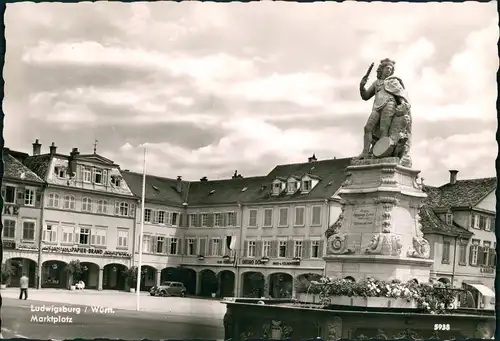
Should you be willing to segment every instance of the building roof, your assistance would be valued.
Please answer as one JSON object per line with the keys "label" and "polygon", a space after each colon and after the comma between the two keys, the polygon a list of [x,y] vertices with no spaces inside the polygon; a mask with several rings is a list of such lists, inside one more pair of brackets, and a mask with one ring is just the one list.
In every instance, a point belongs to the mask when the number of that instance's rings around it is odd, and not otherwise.
{"label": "building roof", "polygon": [[33,172],[27,167],[21,163],[21,162],[11,155],[9,150],[5,149],[3,153],[4,165],[4,172],[3,179],[10,179],[20,181],[28,181],[42,184],[45,182],[38,175]]}
{"label": "building roof", "polygon": [[269,193],[271,186],[271,182],[268,177],[264,176],[255,177],[240,178],[220,180],[191,182],[190,184],[187,202],[191,205],[204,205],[233,204],[247,202],[253,202],[257,200],[262,193]]}
{"label": "building roof", "polygon": [[496,189],[497,184],[497,180],[494,176],[490,178],[468,179],[462,180],[458,180],[453,184],[448,183],[439,187],[439,200],[435,203],[435,207],[449,208],[458,207],[473,207],[475,206],[490,193]]}
{"label": "building roof", "polygon": [[49,171],[52,158],[52,154],[44,154],[40,155],[30,156],[24,158],[23,164],[35,173],[41,178],[45,180],[47,177]]}
{"label": "building roof", "polygon": [[433,207],[425,206],[420,210],[420,221],[422,228],[422,232],[426,233],[430,233],[443,234],[453,236],[461,236],[467,238],[473,235],[473,233],[455,223],[451,225],[439,218],[432,208]]}
{"label": "building roof", "polygon": [[[152,202],[162,203],[179,206],[185,202],[189,186],[189,183],[180,180],[160,177],[151,175],[146,175],[145,200]],[[129,171],[120,171],[125,181],[134,195],[138,197],[142,197],[142,190],[143,174]],[[180,181],[180,193],[177,189],[178,181]]]}

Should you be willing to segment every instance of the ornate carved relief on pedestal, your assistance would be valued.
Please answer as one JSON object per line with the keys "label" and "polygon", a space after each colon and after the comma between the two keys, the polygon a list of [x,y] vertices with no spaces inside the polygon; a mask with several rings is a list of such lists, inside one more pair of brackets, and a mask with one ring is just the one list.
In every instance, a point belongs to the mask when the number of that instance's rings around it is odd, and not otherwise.
{"label": "ornate carved relief on pedestal", "polygon": [[340,229],[342,226],[344,220],[345,202],[341,202],[341,212],[339,216],[335,222],[331,225],[328,228],[325,232],[325,236],[327,240],[332,236],[339,233]]}
{"label": "ornate carved relief on pedestal", "polygon": [[347,246],[348,239],[348,235],[346,234],[334,234],[327,239],[327,253],[328,255],[337,254],[353,254],[354,252],[354,248],[350,247]]}
{"label": "ornate carved relief on pedestal", "polygon": [[477,324],[476,329],[474,335],[475,338],[480,339],[491,339],[494,333],[493,328],[492,330],[493,324],[490,324],[487,322],[482,321]]}
{"label": "ornate carved relief on pedestal", "polygon": [[385,333],[382,329],[377,329],[377,332],[375,338],[379,340],[388,340],[388,338]]}
{"label": "ornate carved relief on pedestal", "polygon": [[337,341],[341,339],[342,337],[342,320],[340,317],[336,316],[331,320],[333,321],[328,322],[327,327],[327,341]]}
{"label": "ornate carved relief on pedestal", "polygon": [[278,320],[272,320],[270,324],[264,324],[262,328],[263,330],[263,338],[265,339],[280,340],[289,339],[293,330],[291,326],[285,325],[282,321]]}
{"label": "ornate carved relief on pedestal", "polygon": [[415,232],[416,234],[412,239],[412,244],[409,249],[407,253],[407,257],[416,258],[421,258],[426,259],[430,258],[430,246],[427,240],[423,236],[421,229],[420,215],[418,209],[415,216],[416,224],[416,228]]}
{"label": "ornate carved relief on pedestal", "polygon": [[405,329],[405,330],[398,332],[397,332],[393,335],[391,339],[396,340],[402,339],[414,341],[421,341],[425,339],[416,332],[416,331],[409,329]]}
{"label": "ornate carved relief on pedestal", "polygon": [[341,187],[347,187],[351,185],[352,185],[352,172],[346,172],[345,175],[345,180],[342,182]]}
{"label": "ornate carved relief on pedestal", "polygon": [[[418,190],[423,190],[424,180],[425,179],[421,178],[417,175],[416,175],[413,180],[413,188],[417,189]],[[420,182],[418,182],[418,179],[420,178]]]}
{"label": "ornate carved relief on pedestal", "polygon": [[397,256],[401,255],[402,244],[399,236],[395,234],[391,233],[380,233],[373,235],[371,241],[365,250],[365,253],[370,254]]}
{"label": "ornate carved relief on pedestal", "polygon": [[397,198],[389,197],[379,197],[381,198],[377,198],[376,202],[382,206],[382,233],[390,233],[391,231],[391,214],[392,210],[395,206],[399,204],[399,200]]}

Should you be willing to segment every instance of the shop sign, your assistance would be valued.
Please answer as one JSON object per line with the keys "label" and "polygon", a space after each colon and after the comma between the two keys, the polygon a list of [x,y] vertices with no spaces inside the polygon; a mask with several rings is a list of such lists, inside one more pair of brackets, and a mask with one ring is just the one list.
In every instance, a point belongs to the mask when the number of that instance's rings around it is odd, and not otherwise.
{"label": "shop sign", "polygon": [[6,215],[17,216],[19,213],[19,206],[14,204],[4,204],[2,212],[2,215]]}
{"label": "shop sign", "polygon": [[261,259],[243,259],[239,262],[243,265],[264,265],[268,263],[268,262]]}
{"label": "shop sign", "polygon": [[16,250],[23,251],[38,251],[39,249],[36,245],[30,244],[18,244],[20,245],[16,245]]}
{"label": "shop sign", "polygon": [[495,269],[492,267],[481,267],[480,270],[481,273],[494,273]]}
{"label": "shop sign", "polygon": [[272,265],[283,266],[296,266],[300,265],[300,261],[298,260],[294,260],[292,261],[277,261],[272,263]]}
{"label": "shop sign", "polygon": [[16,249],[16,242],[14,241],[3,241],[3,249],[7,249],[12,250]]}
{"label": "shop sign", "polygon": [[233,264],[233,261],[229,259],[227,260],[221,260],[217,261],[217,264]]}
{"label": "shop sign", "polygon": [[46,246],[42,248],[42,252],[55,253],[81,254],[98,255],[108,257],[113,257],[128,258],[131,256],[129,253],[121,251],[115,251],[105,250],[93,248],[68,247],[50,246]]}

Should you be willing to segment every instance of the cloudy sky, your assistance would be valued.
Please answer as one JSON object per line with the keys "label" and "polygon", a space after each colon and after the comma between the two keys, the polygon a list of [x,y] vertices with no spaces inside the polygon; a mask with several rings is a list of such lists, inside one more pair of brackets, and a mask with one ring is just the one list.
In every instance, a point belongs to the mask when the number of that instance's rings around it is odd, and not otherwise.
{"label": "cloudy sky", "polygon": [[131,170],[141,171],[143,146],[148,145],[148,172],[170,177],[181,176],[194,181],[205,175],[211,179],[230,177],[235,169],[245,176],[267,174],[276,164],[304,162],[313,152],[320,158],[356,156],[361,150],[363,126],[371,110],[371,103],[359,99],[358,84],[370,63],[389,57],[397,61],[396,72],[408,88],[413,108],[414,135],[413,160],[428,184],[439,184],[447,181],[449,169],[458,169],[460,178],[495,176],[494,160],[497,155],[496,126],[498,15],[494,3],[430,3],[426,4],[358,3],[324,3],[301,4],[278,2],[220,4],[191,2],[112,3],[25,3],[8,4],[5,16],[7,47],[5,70],[5,139],[8,147],[29,152],[34,139],[39,138],[46,152],[51,142],[55,142],[59,152],[66,153],[76,146],[83,153],[92,151],[94,139],[98,140],[98,153]]}

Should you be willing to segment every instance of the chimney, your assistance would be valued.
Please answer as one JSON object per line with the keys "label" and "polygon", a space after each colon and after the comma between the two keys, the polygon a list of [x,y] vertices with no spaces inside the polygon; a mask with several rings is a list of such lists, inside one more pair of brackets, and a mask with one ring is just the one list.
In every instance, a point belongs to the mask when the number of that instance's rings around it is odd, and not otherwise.
{"label": "chimney", "polygon": [[57,147],[56,147],[54,142],[53,141],[50,147],[49,146],[50,152],[51,156],[52,155],[56,154]]}
{"label": "chimney", "polygon": [[205,176],[201,178],[200,181],[204,182],[208,181],[208,178]]}
{"label": "chimney", "polygon": [[76,156],[80,154],[79,153],[78,148],[73,148],[70,154],[69,161],[69,166],[70,176],[73,176],[71,175],[76,174],[76,165],[77,167]]}
{"label": "chimney", "polygon": [[40,155],[41,149],[41,144],[39,143],[39,139],[36,139],[34,143],[32,144],[33,148],[33,156]]}
{"label": "chimney", "polygon": [[457,180],[457,176],[458,170],[451,170],[449,171],[450,173],[450,178],[449,183],[451,184],[455,184]]}
{"label": "chimney", "polygon": [[180,193],[182,192],[182,178],[181,176],[177,176],[176,189],[177,192]]}
{"label": "chimney", "polygon": [[308,158],[308,161],[309,163],[317,161],[317,159],[314,153],[312,156]]}

